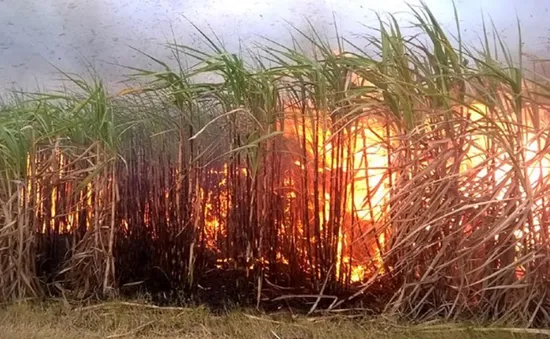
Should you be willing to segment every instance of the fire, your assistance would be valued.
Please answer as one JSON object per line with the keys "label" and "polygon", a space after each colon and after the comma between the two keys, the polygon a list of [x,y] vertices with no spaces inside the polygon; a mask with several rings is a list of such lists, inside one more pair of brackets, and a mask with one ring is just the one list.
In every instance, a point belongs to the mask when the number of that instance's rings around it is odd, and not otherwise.
{"label": "fire", "polygon": [[[334,273],[338,280],[359,283],[375,271],[385,273],[384,252],[389,231],[376,229],[387,221],[391,186],[395,174],[390,173],[391,162],[392,136],[396,134],[382,117],[369,113],[345,122],[333,119],[330,112],[319,112],[311,103],[305,108],[289,104],[285,111],[284,125],[280,126],[289,155],[283,167],[281,182],[284,187],[275,187],[284,207],[284,216],[279,216],[276,235],[280,239],[293,237],[292,249],[303,265],[314,271],[320,264],[306,257],[304,243],[311,242],[317,251],[326,251],[321,255],[334,257]],[[494,182],[503,184],[492,200],[503,200],[512,181],[514,166],[510,152],[523,153],[523,172],[528,186],[548,176],[550,167],[550,155],[541,153],[545,142],[532,125],[533,132],[525,133],[520,148],[505,149],[501,146],[506,142],[494,142],[491,135],[473,132],[466,134],[467,142],[464,159],[460,164],[460,175],[482,181],[492,172]],[[197,186],[193,202],[193,216],[197,221],[194,227],[201,230],[200,239],[206,248],[218,254],[222,252],[220,243],[225,241],[233,245],[234,239],[227,239],[231,213],[236,204],[248,204],[230,191],[228,182],[233,175],[246,180],[255,174],[242,162],[239,169],[227,162],[207,170],[206,175],[211,181]],[[36,182],[27,186],[26,194],[35,196],[36,216],[45,209],[44,202],[46,196],[51,202],[48,212],[50,218],[42,223],[42,232],[56,228],[56,219],[62,215],[57,198],[64,193],[58,182],[65,174],[64,165],[67,161],[57,147],[55,151],[57,164],[51,166],[52,177],[56,184],[51,186],[51,192],[45,189],[51,182]],[[97,188],[91,180],[85,187],[73,212],[66,214],[65,229],[70,232],[79,222],[80,212],[85,211],[86,227],[91,229],[95,206],[101,203]],[[492,124],[492,128],[505,128],[501,117],[482,103],[475,102],[461,110],[469,123]],[[522,225],[513,232],[517,240],[516,253],[522,252],[522,240],[528,235],[534,235],[532,241],[539,239],[543,221],[536,215],[529,226]],[[154,199],[148,199],[144,205],[143,223],[150,226],[153,221]],[[247,252],[246,267],[253,269],[259,265],[270,264],[269,259],[260,256],[252,263]],[[288,266],[294,258],[286,258],[280,250],[284,245],[280,244],[274,260]],[[158,197],[168,205],[173,196],[169,188],[159,191]],[[234,263],[234,258],[216,258],[218,268]],[[464,186],[458,189],[464,194],[473,194],[473,198],[480,198],[471,187]],[[121,218],[119,226],[126,231],[130,228],[129,219]],[[545,205],[541,197],[531,202],[538,209]],[[28,175],[32,176],[30,154],[27,159]],[[361,79],[352,74],[350,82],[360,83]],[[529,186],[519,193],[527,199]],[[164,220],[170,222],[169,210],[165,210]],[[323,248],[318,244],[328,242],[332,248]],[[292,219],[301,211],[305,215]],[[494,160],[493,170],[487,165]],[[432,225],[426,225],[425,229],[430,232]],[[472,226],[460,225],[467,229]]]}
{"label": "fire", "polygon": [[[491,135],[478,134],[470,137],[470,148],[467,153],[467,159],[462,165],[462,172],[466,174],[472,172],[479,179],[486,178],[489,173],[488,161],[493,161],[492,180],[501,187],[494,198],[498,201],[505,199],[510,189],[513,178],[520,171],[525,179],[525,187],[521,188],[519,193],[523,199],[528,199],[528,192],[532,190],[534,184],[543,182],[542,178],[547,178],[550,173],[550,155],[543,150],[546,141],[544,136],[536,133],[537,130],[529,116],[529,107],[524,107],[517,117],[512,113],[504,117],[498,108],[491,110],[482,103],[474,102],[467,110],[470,121],[494,126],[492,127],[502,129],[506,128],[504,121],[512,121],[517,124],[522,124],[521,140],[517,141],[518,145],[513,146],[509,141],[495,143]],[[533,244],[540,239],[540,232],[543,224],[539,213],[534,213],[531,222],[525,225],[517,225],[518,228],[513,233],[517,241],[515,248],[516,256],[516,261],[521,255],[524,239],[529,233],[534,233],[529,242]],[[545,205],[542,196],[531,201],[533,210],[540,210]],[[515,167],[513,160],[517,158],[522,159],[524,166],[520,164],[520,168]],[[516,277],[521,278],[523,269],[519,264]],[[508,149],[503,148],[502,144],[509,145]],[[495,237],[495,241],[499,240],[498,233]]]}
{"label": "fire", "polygon": [[[228,214],[229,208],[229,193],[227,187],[227,179],[229,172],[229,165],[225,163],[221,171],[217,172],[213,169],[209,170],[210,174],[220,178],[213,189],[207,191],[201,187],[199,189],[199,202],[204,200],[204,211],[202,217],[204,221],[205,241],[207,248],[214,250],[219,250],[217,242],[223,231]],[[245,169],[241,169],[240,173],[246,176],[247,172]]]}
{"label": "fire", "polygon": [[351,282],[361,282],[363,279],[365,275],[365,267],[362,265],[358,265],[352,268],[351,278]]}
{"label": "fire", "polygon": [[[332,122],[318,114],[306,117],[295,107],[289,106],[285,112],[287,118],[282,129],[284,137],[290,143],[293,154],[297,154],[291,162],[294,167],[289,168],[282,180],[285,186],[284,197],[288,203],[284,213],[290,213],[290,207],[305,198],[308,202],[308,208],[313,208],[313,202],[300,191],[296,185],[302,185],[299,180],[317,180],[319,195],[317,225],[298,225],[300,234],[305,235],[304,227],[316,227],[322,235],[333,217],[331,214],[339,192],[331,189],[331,174],[341,169],[349,179],[346,184],[345,213],[355,225],[339,226],[336,247],[336,261],[335,274],[353,282],[360,282],[366,273],[366,266],[361,262],[350,264],[353,253],[349,253],[349,247],[358,240],[352,238],[352,227],[367,228],[382,220],[386,203],[388,198],[389,180],[387,173],[389,164],[387,140],[389,136],[387,126],[373,117],[357,119],[353,124],[336,132]],[[230,196],[227,190],[227,180],[229,172],[229,166],[226,162],[219,171],[210,170],[210,174],[220,179],[211,189],[199,188],[199,198],[205,205],[203,214],[205,243],[207,247],[213,250],[218,249],[217,239],[224,231],[229,210],[231,209]],[[379,246],[384,246],[384,234],[378,236],[377,244],[371,249],[375,256],[374,261],[381,266],[382,256]],[[293,225],[285,224],[277,232],[282,236],[289,233],[284,229]],[[248,174],[248,168],[242,168],[237,171],[245,178]],[[288,264],[288,259],[282,257],[281,253],[277,253],[277,260]],[[218,265],[227,264],[229,259],[220,259]],[[340,133],[342,137],[338,138],[336,133]],[[304,250],[296,248],[300,253]]]}

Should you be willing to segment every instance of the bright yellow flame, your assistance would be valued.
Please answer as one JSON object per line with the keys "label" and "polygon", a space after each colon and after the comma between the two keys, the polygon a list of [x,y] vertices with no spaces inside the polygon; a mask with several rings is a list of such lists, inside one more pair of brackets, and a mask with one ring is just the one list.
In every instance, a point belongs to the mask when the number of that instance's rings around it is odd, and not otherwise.
{"label": "bright yellow flame", "polygon": [[[347,195],[345,208],[348,215],[355,215],[354,222],[367,223],[373,223],[382,221],[389,197],[390,178],[388,174],[389,163],[388,146],[389,138],[387,126],[383,125],[382,121],[370,117],[357,118],[353,126],[339,130],[343,138],[333,136],[331,122],[327,115],[319,114],[306,115],[306,119],[297,107],[289,107],[286,112],[289,117],[285,122],[284,135],[289,140],[294,140],[306,152],[305,157],[293,163],[303,171],[311,171],[314,167],[319,172],[325,174],[318,184],[322,185],[331,181],[331,174],[325,172],[333,170],[342,170],[346,173],[350,173],[353,180],[349,182],[346,188]],[[335,269],[336,276],[341,276],[342,266],[341,262],[344,255],[348,256],[347,244],[351,226],[343,224],[339,227],[336,246],[337,258]],[[328,192],[320,203],[319,230],[323,231],[325,223],[330,220],[331,202],[331,197]],[[382,267],[382,255],[375,245],[375,261]],[[351,83],[360,83],[361,79],[352,76]],[[351,144],[339,144],[342,140],[351,140]],[[295,198],[296,194],[291,192],[286,197]],[[359,268],[354,274],[355,278],[361,273]],[[333,157],[337,152],[342,152],[337,158]],[[379,243],[383,243],[383,235],[379,238]],[[285,179],[285,186],[291,181]],[[315,158],[319,159],[317,163],[312,162]]]}
{"label": "bright yellow flame", "polygon": [[87,229],[90,229],[91,225],[91,221],[93,214],[93,208],[92,189],[93,187],[91,182],[90,181],[87,185],[86,198],[86,206],[87,212],[86,225]]}
{"label": "bright yellow flame", "polygon": [[362,265],[358,265],[352,268],[352,270],[350,280],[354,283],[361,282],[363,279],[365,275],[365,267]]}

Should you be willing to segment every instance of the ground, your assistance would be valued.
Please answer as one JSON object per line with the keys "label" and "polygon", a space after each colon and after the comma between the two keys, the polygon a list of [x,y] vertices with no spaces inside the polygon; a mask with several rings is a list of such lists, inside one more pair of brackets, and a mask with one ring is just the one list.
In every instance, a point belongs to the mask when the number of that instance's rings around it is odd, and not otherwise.
{"label": "ground", "polygon": [[543,338],[543,333],[523,333],[518,329],[498,329],[444,324],[403,325],[382,317],[372,318],[355,317],[340,315],[326,315],[317,317],[293,316],[288,312],[266,316],[252,310],[232,311],[222,315],[215,315],[202,308],[159,308],[143,303],[118,301],[84,307],[75,307],[62,302],[35,303],[27,302],[0,306],[0,339],[30,339],[149,338],[187,339],[242,338],[298,339],[305,338],[359,338],[363,339],[416,338],[423,339],[434,338],[457,339],[480,338]]}

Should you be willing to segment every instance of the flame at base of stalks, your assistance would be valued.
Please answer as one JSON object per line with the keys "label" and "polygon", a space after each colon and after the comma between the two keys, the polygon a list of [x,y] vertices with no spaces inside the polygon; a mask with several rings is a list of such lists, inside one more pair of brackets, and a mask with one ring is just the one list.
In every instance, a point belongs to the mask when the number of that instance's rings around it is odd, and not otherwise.
{"label": "flame at base of stalks", "polygon": [[[396,147],[395,132],[387,121],[370,113],[350,121],[335,121],[327,114],[308,107],[306,113],[295,107],[289,107],[285,112],[284,124],[277,126],[283,133],[277,145],[281,160],[279,176],[275,179],[279,185],[267,194],[276,195],[283,209],[281,214],[272,216],[279,242],[274,248],[269,243],[261,245],[265,252],[275,251],[276,255],[271,259],[284,265],[297,264],[305,270],[316,271],[323,263],[317,257],[334,264],[334,276],[342,281],[360,282],[375,272],[386,273],[383,257],[390,230],[381,230],[376,228],[388,223],[391,184],[396,181],[396,174],[391,171],[392,149]],[[494,195],[493,200],[505,200],[516,170],[513,157],[521,153],[523,164],[521,169],[528,187],[520,189],[519,194],[525,199],[529,197],[529,186],[543,183],[549,172],[550,156],[544,151],[545,141],[532,125],[523,132],[521,147],[513,150],[505,149],[506,140],[494,140],[491,136],[473,131],[465,136],[467,150],[458,175],[480,182],[491,176],[494,184],[502,188]],[[88,230],[91,226],[95,206],[102,206],[101,194],[91,181],[86,184],[67,214],[59,202],[74,186],[63,184],[68,161],[61,149],[55,148],[55,160],[49,169],[48,180],[29,180],[26,190],[22,190],[37,207],[34,211],[35,217],[41,221],[40,231],[44,233],[56,228],[60,233],[70,232],[83,223]],[[199,235],[205,247],[216,253],[218,267],[227,265],[234,259],[223,256],[224,247],[236,246],[228,230],[235,221],[231,218],[237,204],[249,204],[238,200],[231,190],[229,179],[238,176],[247,186],[253,173],[243,162],[240,168],[232,168],[227,161],[217,168],[210,168],[206,174],[212,179],[210,185],[198,186],[195,201],[199,206],[192,216],[198,220],[194,227],[200,227],[204,232]],[[513,232],[517,241],[515,251],[517,257],[530,245],[541,241],[541,233],[545,226],[540,213],[536,213],[528,226],[520,226]],[[463,111],[471,124],[493,124],[492,128],[506,129],[503,118],[480,103],[475,103]],[[262,253],[253,254],[250,250],[245,261],[247,269],[274,264]],[[151,212],[154,196],[144,206],[143,224],[154,229]],[[465,185],[459,188],[459,192],[470,199],[481,198],[465,179]],[[536,210],[545,207],[544,197],[539,196],[531,202]],[[129,219],[121,217],[119,226],[127,232],[133,227]],[[34,178],[36,170],[31,170],[35,159],[27,158],[28,176]],[[169,203],[172,194],[167,187],[161,197]],[[272,169],[264,169],[260,174],[263,180],[269,176]],[[165,221],[170,224],[172,216],[166,210]],[[278,206],[263,206],[263,213]],[[462,225],[466,234],[471,231],[470,225]],[[256,246],[264,239],[258,235]],[[241,209],[247,212],[253,205]],[[250,219],[249,214],[241,217]],[[431,226],[426,225],[427,232]]]}

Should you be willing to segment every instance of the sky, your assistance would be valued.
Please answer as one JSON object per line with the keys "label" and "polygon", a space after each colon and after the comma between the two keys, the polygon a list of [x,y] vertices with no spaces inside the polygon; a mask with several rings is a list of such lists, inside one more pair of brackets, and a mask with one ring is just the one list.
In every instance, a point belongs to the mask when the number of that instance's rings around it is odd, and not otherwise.
{"label": "sky", "polygon": [[[175,37],[179,43],[201,47],[198,34],[190,22],[205,30],[211,30],[219,36],[230,51],[237,51],[240,46],[249,46],[265,37],[285,43],[290,42],[289,23],[305,29],[307,18],[319,31],[334,35],[334,21],[343,35],[352,38],[368,31],[363,27],[377,23],[375,13],[394,13],[405,20],[408,4],[418,4],[418,0],[200,0],[0,0],[0,92],[15,87],[30,90],[38,86],[49,88],[59,86],[59,74],[55,67],[68,72],[86,73],[88,63],[111,85],[119,82],[127,71],[116,64],[144,67],[151,66],[148,60],[130,47],[133,47],[163,59],[168,59],[170,54],[162,44]],[[549,0],[455,0],[458,9],[464,39],[474,45],[481,33],[482,13],[492,20],[511,48],[518,45],[517,18],[521,21],[525,52],[544,59],[550,57],[550,40]],[[454,14],[451,0],[424,0],[440,21],[450,32],[455,32]]]}

